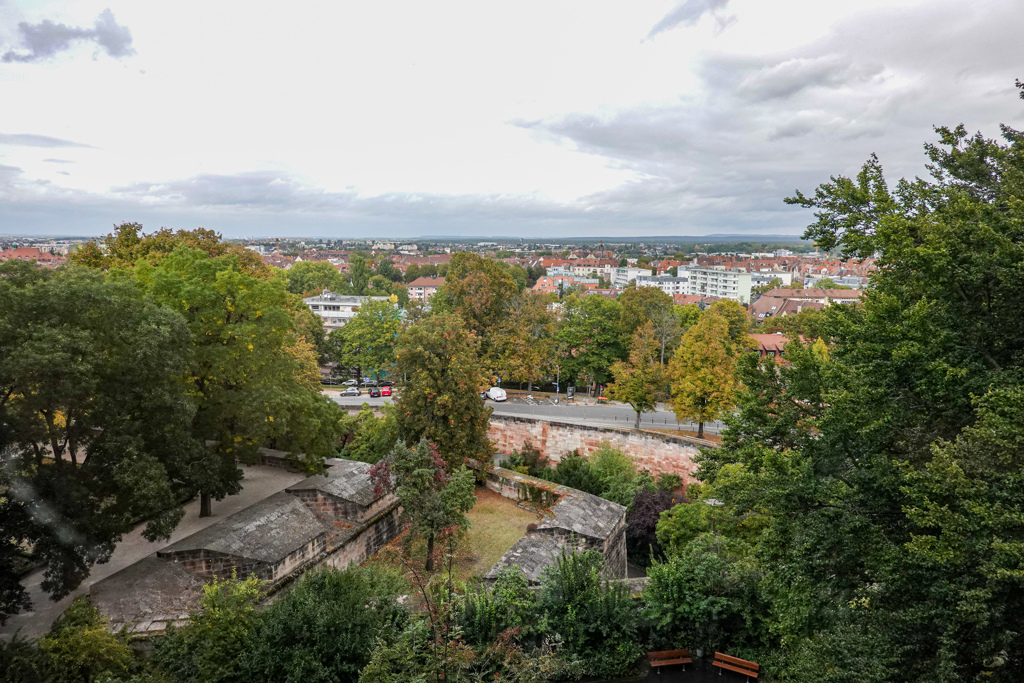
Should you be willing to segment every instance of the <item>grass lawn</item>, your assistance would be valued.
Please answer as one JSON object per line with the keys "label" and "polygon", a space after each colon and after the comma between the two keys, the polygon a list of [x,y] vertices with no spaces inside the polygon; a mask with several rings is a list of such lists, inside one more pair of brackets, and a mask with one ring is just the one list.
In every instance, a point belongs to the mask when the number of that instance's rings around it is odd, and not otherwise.
{"label": "grass lawn", "polygon": [[[517,506],[514,502],[482,486],[475,489],[476,503],[467,514],[471,525],[454,561],[454,573],[460,581],[468,581],[483,574],[526,533],[527,525],[542,520],[542,515]],[[399,556],[405,538],[403,534],[394,539],[368,562],[373,563],[379,562],[402,569]],[[425,560],[425,542],[419,541],[410,549],[411,560],[418,570],[422,570]],[[434,570],[440,570],[444,561],[439,561]]]}

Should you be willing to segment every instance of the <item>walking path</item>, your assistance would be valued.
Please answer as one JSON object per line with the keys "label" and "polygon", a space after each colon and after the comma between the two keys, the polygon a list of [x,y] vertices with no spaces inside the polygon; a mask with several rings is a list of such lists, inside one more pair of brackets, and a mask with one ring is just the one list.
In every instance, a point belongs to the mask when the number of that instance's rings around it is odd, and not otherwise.
{"label": "walking path", "polygon": [[11,617],[0,629],[0,638],[9,638],[16,633],[28,638],[35,638],[45,634],[53,622],[71,603],[77,595],[87,594],[91,585],[144,558],[160,549],[251,505],[303,479],[305,475],[275,467],[241,465],[244,475],[241,492],[213,503],[213,517],[199,518],[199,498],[194,499],[185,505],[185,515],[168,540],[153,542],[146,541],[142,536],[143,523],[124,536],[107,563],[94,566],[90,575],[72,594],[55,603],[41,588],[43,569],[37,569],[22,579],[22,585],[28,590],[33,609]]}

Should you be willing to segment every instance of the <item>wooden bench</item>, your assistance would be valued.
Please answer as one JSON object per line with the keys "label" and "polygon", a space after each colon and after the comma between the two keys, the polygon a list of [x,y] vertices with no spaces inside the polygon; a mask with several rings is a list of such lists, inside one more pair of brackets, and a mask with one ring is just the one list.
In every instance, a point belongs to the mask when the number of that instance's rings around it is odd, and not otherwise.
{"label": "wooden bench", "polygon": [[757,663],[745,660],[718,652],[716,652],[713,661],[713,665],[722,669],[726,669],[743,674],[749,678],[758,678],[759,666]]}
{"label": "wooden bench", "polygon": [[653,652],[648,653],[649,662],[651,667],[657,669],[657,673],[661,674],[660,667],[679,664],[683,665],[685,671],[685,664],[693,663],[687,650],[686,649],[676,650]]}

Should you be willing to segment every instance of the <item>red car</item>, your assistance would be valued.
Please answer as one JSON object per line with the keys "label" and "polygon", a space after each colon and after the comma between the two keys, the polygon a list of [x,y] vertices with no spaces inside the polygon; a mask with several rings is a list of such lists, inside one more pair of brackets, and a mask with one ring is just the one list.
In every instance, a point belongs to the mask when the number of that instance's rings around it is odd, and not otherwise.
{"label": "red car", "polygon": [[381,396],[388,397],[392,395],[392,387],[388,386],[380,387]]}

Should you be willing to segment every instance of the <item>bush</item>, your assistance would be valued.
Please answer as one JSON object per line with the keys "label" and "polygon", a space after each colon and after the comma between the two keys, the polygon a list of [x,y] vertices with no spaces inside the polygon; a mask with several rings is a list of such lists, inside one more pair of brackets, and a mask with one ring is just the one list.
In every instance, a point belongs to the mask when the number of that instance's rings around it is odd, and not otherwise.
{"label": "bush", "polygon": [[216,683],[242,680],[242,657],[253,648],[253,633],[259,625],[261,615],[256,608],[262,596],[261,583],[255,576],[245,579],[216,580],[204,587],[201,610],[192,614],[187,625],[180,628],[168,626],[167,634],[155,644],[154,661],[180,683]]}
{"label": "bush", "polygon": [[555,483],[599,496],[602,490],[602,482],[587,459],[574,450],[568,454],[559,462],[554,470],[547,470],[537,475]]}
{"label": "bush", "polygon": [[475,646],[485,646],[491,644],[504,632],[511,629],[517,629],[521,638],[536,632],[537,600],[535,593],[530,588],[523,571],[517,566],[502,569],[491,591],[483,588],[465,595],[460,616],[460,622],[466,641]]}
{"label": "bush", "polygon": [[356,683],[361,669],[368,663],[378,634],[383,631],[396,632],[404,628],[408,616],[405,608],[395,600],[409,585],[397,572],[381,568],[350,567],[343,570],[327,569],[306,573],[293,588],[265,610],[252,636],[252,645],[243,660],[243,679],[251,682],[301,681],[305,683],[336,681]]}
{"label": "bush", "polygon": [[622,584],[610,584],[600,576],[604,558],[596,551],[591,550],[581,553],[564,553],[557,564],[543,571],[539,604],[541,632],[558,637],[564,645],[566,658],[584,662],[588,673],[596,676],[617,677],[633,673],[644,650],[638,638],[639,610]]}
{"label": "bush", "polygon": [[649,566],[651,559],[664,560],[664,552],[656,534],[657,526],[661,517],[661,513],[674,507],[679,501],[669,491],[659,489],[654,491],[640,490],[635,495],[626,517],[626,539],[628,556],[632,563],[642,566]]}
{"label": "bush", "polygon": [[[44,658],[44,666],[48,683],[74,683],[89,682],[106,673],[118,675],[127,673],[134,659],[126,639],[107,630],[105,621],[94,606],[84,597],[78,597],[56,621],[47,635],[40,639],[39,648]],[[22,646],[21,650],[21,675],[30,675],[29,660],[24,658],[27,653]]]}

